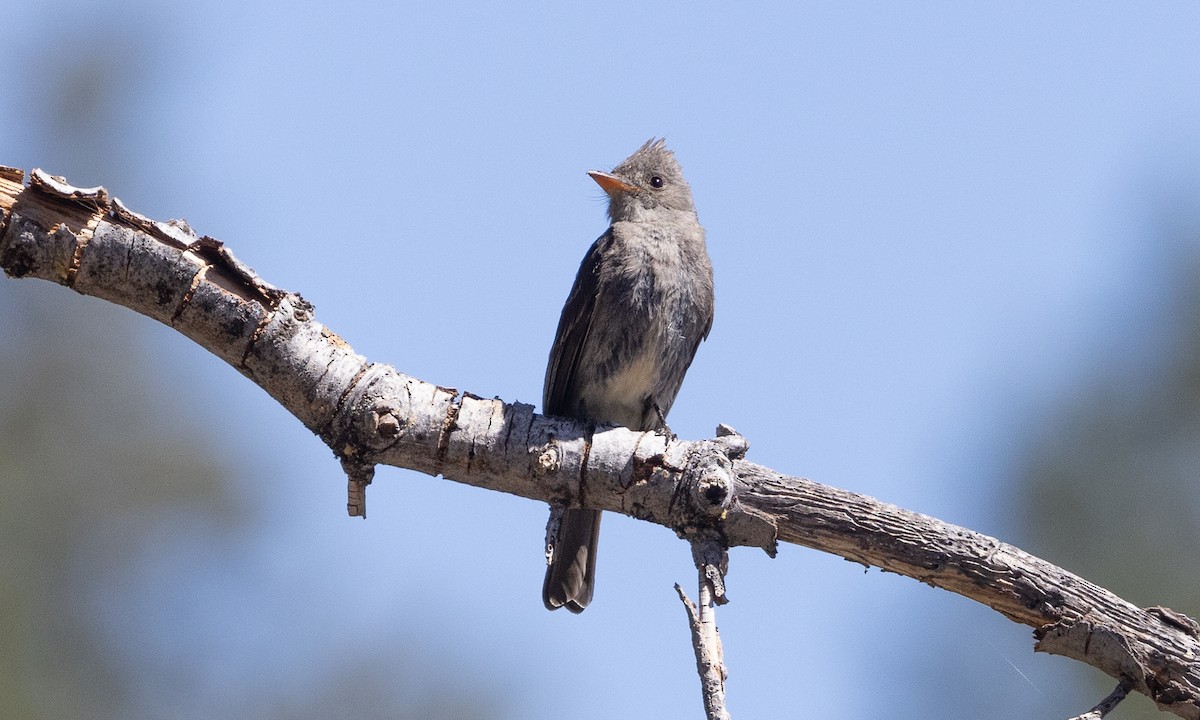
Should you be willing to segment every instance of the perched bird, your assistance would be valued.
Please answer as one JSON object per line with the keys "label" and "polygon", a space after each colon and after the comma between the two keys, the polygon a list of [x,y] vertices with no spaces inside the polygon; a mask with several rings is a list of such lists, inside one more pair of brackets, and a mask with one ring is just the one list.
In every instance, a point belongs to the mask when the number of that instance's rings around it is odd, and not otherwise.
{"label": "perched bird", "polygon": [[[700,342],[707,337],[712,324],[714,303],[712,269],[690,191],[677,160],[661,139],[651,139],[609,173],[592,170],[589,174],[608,195],[611,227],[595,241],[585,256],[564,307],[550,354],[544,387],[544,413],[646,431],[666,429],[666,418]],[[597,543],[601,514],[599,510],[567,508],[548,549],[548,565],[542,597],[548,610],[564,607],[577,614],[587,607],[593,595]]]}

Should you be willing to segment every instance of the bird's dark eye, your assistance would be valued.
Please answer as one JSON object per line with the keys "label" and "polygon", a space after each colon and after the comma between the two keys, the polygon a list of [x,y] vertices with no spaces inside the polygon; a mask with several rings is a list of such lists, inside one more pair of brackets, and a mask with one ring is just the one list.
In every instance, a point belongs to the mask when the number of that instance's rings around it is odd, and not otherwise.
{"label": "bird's dark eye", "polygon": [[650,178],[650,185],[654,188],[662,188],[664,184],[664,181],[662,177],[655,175]]}

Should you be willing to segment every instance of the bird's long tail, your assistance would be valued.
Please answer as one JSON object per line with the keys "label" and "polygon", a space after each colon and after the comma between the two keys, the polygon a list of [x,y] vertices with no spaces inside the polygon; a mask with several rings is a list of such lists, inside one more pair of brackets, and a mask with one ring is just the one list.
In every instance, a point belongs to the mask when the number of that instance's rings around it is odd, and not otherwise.
{"label": "bird's long tail", "polygon": [[564,606],[573,613],[581,613],[591,601],[593,593],[597,545],[602,511],[581,509],[565,509],[552,548],[543,588],[543,599],[546,607],[551,610]]}

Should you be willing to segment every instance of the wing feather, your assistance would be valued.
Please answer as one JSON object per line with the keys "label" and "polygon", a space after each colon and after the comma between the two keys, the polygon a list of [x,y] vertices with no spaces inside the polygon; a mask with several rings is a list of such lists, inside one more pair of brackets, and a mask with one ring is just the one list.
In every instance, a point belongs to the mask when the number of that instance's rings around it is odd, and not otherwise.
{"label": "wing feather", "polygon": [[594,242],[582,261],[572,288],[562,312],[548,362],[543,395],[543,412],[550,415],[575,416],[579,411],[577,376],[580,361],[590,333],[597,298],[603,251],[613,241],[611,228]]}

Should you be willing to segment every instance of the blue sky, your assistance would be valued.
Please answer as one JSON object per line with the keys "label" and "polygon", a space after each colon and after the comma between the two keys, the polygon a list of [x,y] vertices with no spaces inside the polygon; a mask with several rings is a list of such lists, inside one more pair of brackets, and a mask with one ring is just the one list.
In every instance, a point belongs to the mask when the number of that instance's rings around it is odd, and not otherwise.
{"label": "blue sky", "polygon": [[[487,396],[537,403],[554,326],[580,258],[605,225],[603,196],[584,171],[612,167],[651,136],[666,136],[691,182],[717,276],[717,318],[671,414],[672,429],[692,439],[726,421],[751,439],[751,460],[1005,537],[1017,523],[1006,497],[1013,452],[1070,388],[1118,346],[1128,364],[1163,330],[1149,321],[1178,248],[1161,246],[1154,231],[1162,213],[1196,211],[1200,173],[1200,7],[1185,3],[772,3],[741,6],[402,3],[289,4],[217,1],[202,3],[26,3],[5,12],[14,51],[0,124],[0,164],[45,168],[81,185],[105,184],[130,207],[159,218],[184,216],[199,232],[222,239],[269,282],[303,294],[358,352],[425,380]],[[169,610],[148,598],[135,650],[200,678],[179,702],[201,717],[211,698],[238,688],[251,668],[299,685],[368,645],[416,647],[429,664],[501,693],[506,717],[662,717],[698,716],[699,702],[684,618],[671,584],[693,582],[687,547],[665,530],[614,516],[605,521],[595,605],[580,617],[546,613],[539,602],[544,506],[394,469],[379,470],[365,522],[344,518],[344,482],[330,452],[244,378],[169,330],[145,320],[145,350],[188,382],[183,392],[230,447],[255,459],[246,491],[261,500],[265,520],[252,537],[238,538],[244,564],[230,570],[161,549],[145,572],[177,591]],[[1029,630],[942,591],[787,545],[775,561],[748,549],[733,551],[729,606],[719,614],[729,665],[733,717],[927,715],[951,702],[935,656],[951,656],[999,715],[1070,716],[1099,699],[1057,690],[1088,671],[1031,652]],[[121,82],[80,84],[80,92],[117,92],[124,112],[92,120],[94,158],[56,142],[56,109],[38,106],[37,68],[81,65],[92,52],[115,58]]]}

